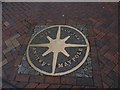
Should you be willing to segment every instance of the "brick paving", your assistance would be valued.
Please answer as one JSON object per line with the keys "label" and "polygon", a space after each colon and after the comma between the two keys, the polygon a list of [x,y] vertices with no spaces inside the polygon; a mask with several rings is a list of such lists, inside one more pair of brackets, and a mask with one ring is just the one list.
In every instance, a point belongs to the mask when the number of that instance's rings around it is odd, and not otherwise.
{"label": "brick paving", "polygon": [[[118,86],[118,75],[119,77],[118,68],[118,54],[119,56],[118,47],[118,26],[117,22],[118,18],[118,4],[116,3],[27,3],[23,2],[25,3],[2,3],[3,5],[3,21],[2,28],[3,26],[2,34],[3,32],[2,41],[2,57],[3,65],[2,63],[3,71],[2,69],[3,79],[3,88],[11,87],[12,88],[47,88],[47,89],[55,87],[58,88],[84,88],[90,87],[94,88],[98,87],[105,88],[117,88]],[[18,66],[21,62],[22,58],[24,54],[29,40],[33,32],[34,27],[37,25],[53,25],[55,24],[60,24],[75,25],[86,24],[89,26],[88,29],[88,39],[90,43],[90,47],[91,47],[90,53],[92,60],[92,74],[92,78],[77,77],[71,78],[70,76],[68,77],[63,77],[65,76],[59,77],[37,76],[26,75],[24,74],[19,74],[17,73],[18,69]]]}

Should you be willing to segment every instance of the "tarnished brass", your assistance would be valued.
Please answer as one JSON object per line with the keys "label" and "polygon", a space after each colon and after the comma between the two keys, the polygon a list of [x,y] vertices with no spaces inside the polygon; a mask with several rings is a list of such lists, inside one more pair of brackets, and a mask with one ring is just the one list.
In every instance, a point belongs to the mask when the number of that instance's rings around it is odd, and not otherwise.
{"label": "tarnished brass", "polygon": [[[27,55],[27,59],[29,63],[33,68],[39,72],[40,72],[46,75],[58,76],[67,74],[72,72],[79,68],[86,60],[88,56],[90,47],[89,48],[89,43],[87,39],[83,33],[77,29],[73,27],[65,25],[53,25],[55,26],[51,26],[46,28],[42,30],[32,37],[32,38],[29,42],[28,46],[27,47],[26,53]],[[86,52],[84,57],[80,63],[76,66],[70,70],[63,72],[58,73],[57,71],[57,73],[55,72],[58,58],[58,56],[60,52],[66,56],[67,57],[71,56],[70,55],[69,52],[66,51],[65,48],[77,48],[75,47],[79,47],[82,48],[80,47],[86,48]],[[50,73],[42,70],[34,65],[31,60],[30,57],[29,52],[30,54],[29,49],[31,47],[48,47],[48,51],[47,49],[42,55],[44,57],[50,53],[52,52],[53,54],[52,67],[52,72]],[[84,39],[86,44],[82,44],[66,43],[66,41],[70,38],[72,37],[70,36],[66,36],[66,37],[62,39],[60,38],[61,36],[61,29],[62,27],[69,28],[67,29],[72,29],[78,32]],[[45,37],[48,39],[49,43],[42,43],[34,44],[32,43],[31,45],[32,40],[35,38],[36,38],[37,35],[47,29],[50,29],[56,27],[58,27],[58,31],[57,32],[56,37],[54,40],[52,37],[48,36]],[[72,59],[67,61],[63,63],[59,63],[58,66],[58,68],[65,67],[63,66],[68,66],[68,65],[70,66],[75,59],[80,57],[81,51],[82,53],[82,49],[79,50],[81,50],[78,54],[77,52],[78,55],[77,56],[76,54],[74,58],[72,62]],[[38,58],[40,57],[37,57],[39,61],[40,63],[40,60],[43,65],[43,63],[46,64],[45,61],[42,61]],[[34,55],[35,53],[36,55],[37,56],[36,51],[34,51]],[[52,33],[52,30],[51,31]]]}

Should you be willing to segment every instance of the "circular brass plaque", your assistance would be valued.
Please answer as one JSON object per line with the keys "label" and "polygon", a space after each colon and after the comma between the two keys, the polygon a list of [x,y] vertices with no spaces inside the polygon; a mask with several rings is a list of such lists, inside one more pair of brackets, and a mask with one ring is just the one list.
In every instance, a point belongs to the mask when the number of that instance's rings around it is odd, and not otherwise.
{"label": "circular brass plaque", "polygon": [[27,52],[26,50],[27,58],[28,62],[31,66],[32,67],[39,72],[44,74],[47,75],[58,76],[67,74],[72,72],[79,68],[86,60],[88,56],[89,50],[90,49],[88,40],[87,39],[81,31],[73,27],[65,25],[56,25],[45,28],[33,36],[29,42],[28,46],[27,47]]}

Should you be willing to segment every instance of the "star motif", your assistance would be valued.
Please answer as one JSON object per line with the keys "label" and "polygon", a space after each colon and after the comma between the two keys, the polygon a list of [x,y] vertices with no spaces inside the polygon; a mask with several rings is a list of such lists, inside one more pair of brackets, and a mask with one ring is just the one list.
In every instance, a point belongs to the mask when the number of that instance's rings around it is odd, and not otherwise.
{"label": "star motif", "polygon": [[30,44],[30,46],[39,47],[48,47],[49,49],[41,55],[44,56],[45,56],[50,53],[53,52],[53,56],[52,69],[52,74],[56,73],[55,72],[57,61],[58,55],[60,52],[64,54],[65,56],[69,57],[70,56],[69,53],[64,49],[67,47],[87,47],[87,45],[77,44],[68,44],[64,43],[71,37],[69,36],[65,37],[64,39],[60,39],[61,31],[61,26],[59,26],[58,29],[56,37],[56,39],[52,39],[51,37],[47,36],[47,38],[49,41],[49,43],[39,44]]}

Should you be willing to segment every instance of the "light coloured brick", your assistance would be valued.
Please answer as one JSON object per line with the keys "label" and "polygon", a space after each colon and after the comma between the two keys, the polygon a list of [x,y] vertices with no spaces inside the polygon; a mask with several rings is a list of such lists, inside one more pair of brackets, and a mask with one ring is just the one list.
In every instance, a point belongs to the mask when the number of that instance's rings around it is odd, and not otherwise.
{"label": "light coloured brick", "polygon": [[18,47],[20,44],[15,38],[12,42],[12,43],[14,47]]}
{"label": "light coloured brick", "polygon": [[9,22],[5,21],[4,24],[6,27],[10,25]]}
{"label": "light coloured brick", "polygon": [[5,41],[6,46],[8,47],[12,45],[12,43],[10,39],[9,39]]}
{"label": "light coloured brick", "polygon": [[12,46],[10,47],[9,47],[3,50],[4,55],[5,54],[10,51],[15,47]]}
{"label": "light coloured brick", "polygon": [[0,63],[0,67],[1,67],[8,63],[7,59],[5,59],[1,62]]}
{"label": "light coloured brick", "polygon": [[9,39],[5,41],[5,43],[7,46],[8,47],[12,45],[12,43],[16,42],[14,43],[17,44],[18,44],[18,41],[15,39],[17,38],[21,35],[17,34],[15,35]]}
{"label": "light coloured brick", "polygon": [[9,39],[12,41],[20,36],[20,34],[17,34],[12,37]]}

